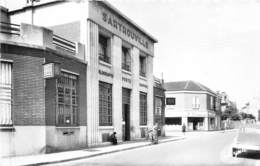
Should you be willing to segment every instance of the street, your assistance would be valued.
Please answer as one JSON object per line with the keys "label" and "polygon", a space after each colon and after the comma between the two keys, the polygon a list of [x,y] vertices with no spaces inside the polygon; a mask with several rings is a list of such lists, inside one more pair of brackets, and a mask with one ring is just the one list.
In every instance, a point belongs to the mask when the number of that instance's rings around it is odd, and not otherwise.
{"label": "street", "polygon": [[251,166],[255,166],[259,164],[260,157],[253,158],[248,158],[242,157],[236,158],[232,157],[231,152],[231,145],[236,135],[236,131],[227,131],[225,132],[194,132],[186,133],[186,139],[182,140],[159,144],[141,148],[99,156],[91,158],[67,162],[56,164],[58,166],[82,166],[86,165],[91,166],[116,166],[127,165],[131,166],[136,165],[156,166],[163,165],[172,165],[170,166],[179,165],[219,165],[232,165]]}

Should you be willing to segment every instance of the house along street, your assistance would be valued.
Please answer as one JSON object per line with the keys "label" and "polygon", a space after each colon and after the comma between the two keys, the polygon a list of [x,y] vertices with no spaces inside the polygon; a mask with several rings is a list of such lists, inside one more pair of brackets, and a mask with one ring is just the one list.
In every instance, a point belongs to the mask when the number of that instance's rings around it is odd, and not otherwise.
{"label": "house along street", "polygon": [[255,166],[260,165],[260,158],[259,154],[241,156],[236,158],[232,157],[231,148],[232,144],[237,133],[234,129],[233,131],[201,132],[192,132],[186,133],[186,139],[155,145],[150,146],[126,151],[85,159],[61,163],[55,164],[57,166],[101,166],[137,166],[141,165],[150,166],[164,166],[193,165],[191,166],[197,165],[201,166],[202,165],[208,166],[209,165],[218,165],[225,166],[223,165],[244,166]]}

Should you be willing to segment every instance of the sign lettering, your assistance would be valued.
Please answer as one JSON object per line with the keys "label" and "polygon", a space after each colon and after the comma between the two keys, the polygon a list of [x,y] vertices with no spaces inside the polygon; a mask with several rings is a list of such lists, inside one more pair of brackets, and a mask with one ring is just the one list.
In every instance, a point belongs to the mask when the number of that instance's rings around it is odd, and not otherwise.
{"label": "sign lettering", "polygon": [[131,79],[130,79],[123,77],[122,76],[122,81],[126,82],[131,83]]}
{"label": "sign lettering", "polygon": [[148,88],[148,86],[144,84],[140,83],[139,86],[141,87]]}
{"label": "sign lettering", "polygon": [[99,70],[99,74],[109,77],[113,78],[113,74],[109,73],[105,71]]}
{"label": "sign lettering", "polygon": [[107,13],[103,12],[102,15],[102,20],[106,23],[110,25],[112,27],[116,29],[120,32],[122,33],[129,38],[131,38],[131,39],[136,41],[143,46],[148,49],[148,41],[147,41],[143,38],[142,38],[132,30],[128,28],[117,19],[111,15],[110,15]]}

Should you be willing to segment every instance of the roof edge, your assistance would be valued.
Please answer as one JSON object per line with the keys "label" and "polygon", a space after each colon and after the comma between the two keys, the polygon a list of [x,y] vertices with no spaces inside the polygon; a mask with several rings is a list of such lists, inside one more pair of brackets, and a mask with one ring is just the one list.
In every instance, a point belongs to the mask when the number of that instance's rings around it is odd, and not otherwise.
{"label": "roof edge", "polygon": [[[158,40],[149,33],[142,28],[138,25],[132,20],[128,17],[106,0],[93,0],[94,1],[100,2],[102,3],[110,9],[117,13],[121,16],[127,21],[140,31],[151,40],[154,42],[152,43],[158,43]],[[44,3],[31,5],[28,5],[21,8],[9,11],[10,14],[14,14],[18,12],[20,12],[24,10],[32,8],[36,8],[46,6],[53,4],[60,3],[69,2],[73,2],[73,1],[55,0]],[[87,0],[87,1],[91,1],[91,0]]]}

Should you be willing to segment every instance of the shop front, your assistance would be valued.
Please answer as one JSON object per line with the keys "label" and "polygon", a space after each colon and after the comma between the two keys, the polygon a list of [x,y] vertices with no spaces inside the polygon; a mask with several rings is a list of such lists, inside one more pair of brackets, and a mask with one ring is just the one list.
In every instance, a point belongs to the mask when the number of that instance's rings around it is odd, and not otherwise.
{"label": "shop front", "polygon": [[192,131],[199,130],[204,130],[204,117],[188,117],[188,130]]}

